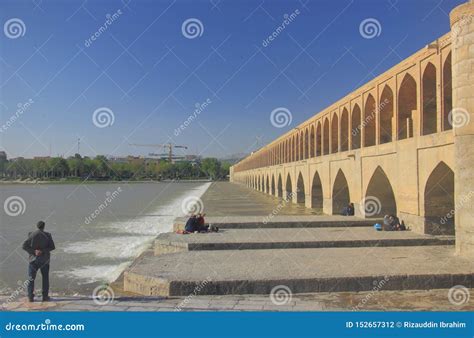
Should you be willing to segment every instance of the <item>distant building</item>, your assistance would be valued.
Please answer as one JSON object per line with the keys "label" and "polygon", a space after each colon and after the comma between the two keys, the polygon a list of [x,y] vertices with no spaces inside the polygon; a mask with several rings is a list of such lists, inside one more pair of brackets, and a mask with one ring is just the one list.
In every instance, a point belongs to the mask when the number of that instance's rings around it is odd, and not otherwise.
{"label": "distant building", "polygon": [[0,160],[6,161],[7,159],[7,155],[5,151],[0,151]]}

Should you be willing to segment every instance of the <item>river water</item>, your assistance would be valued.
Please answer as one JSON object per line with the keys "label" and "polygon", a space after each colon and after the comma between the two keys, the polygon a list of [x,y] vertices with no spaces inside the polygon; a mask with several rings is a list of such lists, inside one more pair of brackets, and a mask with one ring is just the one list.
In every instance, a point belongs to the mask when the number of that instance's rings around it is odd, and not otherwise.
{"label": "river water", "polygon": [[7,185],[0,185],[2,207],[0,211],[0,292],[5,294],[17,289],[27,278],[27,254],[21,247],[29,232],[35,230],[37,221],[42,220],[46,222],[46,231],[51,232],[57,248],[52,254],[50,275],[51,291],[58,294],[86,294],[97,285],[115,280],[126,267],[149,246],[159,233],[171,231],[174,218],[184,215],[182,205],[183,201],[200,197],[211,183],[196,182],[122,183],[79,184]]}

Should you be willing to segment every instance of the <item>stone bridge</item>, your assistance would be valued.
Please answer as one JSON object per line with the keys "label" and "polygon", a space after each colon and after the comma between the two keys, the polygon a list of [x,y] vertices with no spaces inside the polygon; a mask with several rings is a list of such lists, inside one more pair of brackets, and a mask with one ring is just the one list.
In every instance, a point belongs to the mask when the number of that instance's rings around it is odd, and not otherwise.
{"label": "stone bridge", "polygon": [[451,11],[451,32],[430,43],[411,56],[239,162],[231,168],[231,180],[272,195],[319,210],[325,214],[339,214],[348,203],[354,203],[356,215],[363,217],[379,217],[389,213],[397,214],[415,232],[430,234],[456,234],[456,253],[474,257],[474,148],[474,2],[470,1]]}

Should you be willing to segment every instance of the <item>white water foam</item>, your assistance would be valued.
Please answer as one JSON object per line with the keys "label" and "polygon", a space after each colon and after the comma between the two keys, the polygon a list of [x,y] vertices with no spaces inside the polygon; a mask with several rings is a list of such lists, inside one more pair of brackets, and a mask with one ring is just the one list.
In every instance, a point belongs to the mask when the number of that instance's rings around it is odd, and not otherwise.
{"label": "white water foam", "polygon": [[71,243],[63,249],[65,253],[76,254],[90,254],[94,257],[99,258],[126,259],[126,261],[115,265],[88,265],[77,268],[72,268],[67,271],[58,271],[56,274],[61,277],[80,279],[84,283],[88,283],[100,281],[110,282],[114,281],[131,262],[148,248],[158,234],[172,231],[173,222],[176,217],[184,216],[181,204],[185,198],[190,196],[201,197],[212,183],[205,183],[192,191],[182,195],[165,205],[159,207],[147,216],[141,216],[135,219],[115,222],[107,225],[111,233],[115,234],[119,233],[121,236],[113,236]]}

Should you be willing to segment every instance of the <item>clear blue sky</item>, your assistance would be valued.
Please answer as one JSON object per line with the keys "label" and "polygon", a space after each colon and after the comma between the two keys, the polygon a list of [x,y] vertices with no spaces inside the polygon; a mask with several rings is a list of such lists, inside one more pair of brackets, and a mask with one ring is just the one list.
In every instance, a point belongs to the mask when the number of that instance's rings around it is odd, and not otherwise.
{"label": "clear blue sky", "polygon": [[[9,157],[47,155],[51,144],[52,155],[70,156],[76,152],[76,139],[81,138],[81,154],[86,155],[104,154],[109,155],[146,154],[154,149],[130,147],[128,143],[160,143],[171,142],[190,146],[188,153],[222,157],[232,154],[252,151],[277,137],[450,30],[448,12],[464,0],[384,0],[246,1],[190,0],[174,1],[154,0],[80,1],[0,0],[1,29],[12,18],[20,19],[26,28],[23,36],[13,39],[0,30],[0,93],[1,125],[5,124],[16,112],[18,104],[33,100],[29,108],[10,126],[0,134],[0,150],[5,150]],[[289,109],[293,118],[292,124],[284,128],[275,128],[270,121],[270,114],[277,106]],[[94,110],[105,106],[113,112],[115,122],[106,128],[97,128],[92,121]],[[360,23],[367,18],[375,18],[381,25],[380,35],[370,39],[363,38],[359,30]],[[198,18],[204,27],[200,36],[190,39],[182,34],[182,23],[189,18]],[[204,103],[208,98],[211,102],[186,129],[175,137],[175,131],[194,111],[196,103]],[[291,14],[297,10],[301,13],[267,46],[261,43],[281,25],[285,14]],[[89,47],[84,42],[105,24],[106,14],[121,13]]]}

